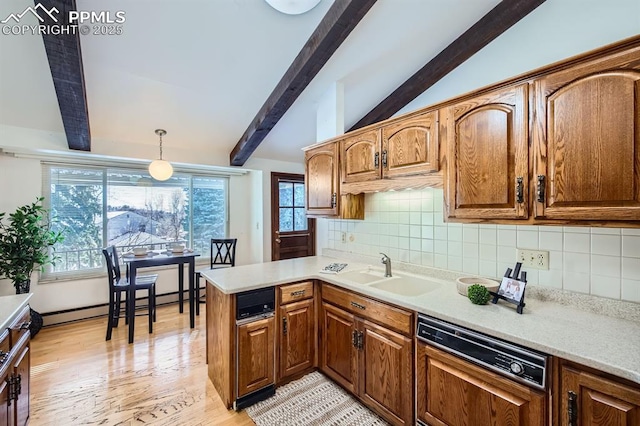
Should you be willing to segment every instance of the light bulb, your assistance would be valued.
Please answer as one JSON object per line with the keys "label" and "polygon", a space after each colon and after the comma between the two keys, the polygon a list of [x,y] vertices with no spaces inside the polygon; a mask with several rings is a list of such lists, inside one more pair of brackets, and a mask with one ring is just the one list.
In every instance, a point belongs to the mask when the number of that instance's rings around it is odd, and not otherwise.
{"label": "light bulb", "polygon": [[159,181],[164,181],[168,179],[172,176],[173,172],[173,168],[169,162],[161,159],[157,159],[152,162],[149,166],[149,172],[151,176],[155,179]]}

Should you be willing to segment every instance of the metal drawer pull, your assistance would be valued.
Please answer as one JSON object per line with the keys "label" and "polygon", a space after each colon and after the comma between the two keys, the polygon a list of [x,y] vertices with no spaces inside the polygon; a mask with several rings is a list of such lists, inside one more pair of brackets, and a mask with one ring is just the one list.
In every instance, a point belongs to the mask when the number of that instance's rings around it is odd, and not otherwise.
{"label": "metal drawer pull", "polygon": [[290,293],[290,296],[293,297],[299,297],[304,295],[305,294],[305,290],[297,290],[299,291],[294,291]]}
{"label": "metal drawer pull", "polygon": [[30,321],[26,322],[23,322],[19,327],[20,330],[25,330],[30,328],[32,322]]}
{"label": "metal drawer pull", "polygon": [[366,309],[366,306],[360,304],[352,301],[351,303],[350,301],[351,306],[352,306],[359,309],[364,310]]}
{"label": "metal drawer pull", "polygon": [[523,181],[523,177],[518,177],[516,180],[516,202],[520,204],[524,203],[524,196],[523,192],[524,188]]}
{"label": "metal drawer pull", "polygon": [[568,418],[568,426],[577,426],[577,395],[574,391],[568,391],[568,412],[567,414]]}

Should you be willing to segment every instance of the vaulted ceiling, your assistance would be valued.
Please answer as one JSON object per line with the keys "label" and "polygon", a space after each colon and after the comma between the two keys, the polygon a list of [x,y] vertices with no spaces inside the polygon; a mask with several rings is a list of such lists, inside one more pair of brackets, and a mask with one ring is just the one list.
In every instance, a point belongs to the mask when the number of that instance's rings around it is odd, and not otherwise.
{"label": "vaulted ceiling", "polygon": [[[262,0],[111,0],[107,2],[77,0],[78,10],[125,11],[126,18],[120,35],[87,34],[79,37],[91,139],[100,143],[92,144],[92,151],[110,155],[131,152],[155,154],[157,149],[156,128],[166,128],[165,152],[179,156],[183,150],[212,154],[202,162],[212,164],[228,164],[230,153],[251,127],[252,122],[333,4],[333,0],[323,0],[313,10],[301,15],[287,15],[277,12]],[[316,112],[319,101],[335,81],[344,84],[344,121],[347,129],[355,125],[396,89],[499,4],[499,0],[378,0],[349,34],[266,136],[254,153],[253,157],[302,162],[301,147],[316,142]],[[56,95],[56,76],[51,74],[42,38],[37,35],[1,35],[0,43],[0,125],[32,129],[55,135],[64,134],[66,126]],[[0,20],[33,4],[27,0],[1,0]],[[533,14],[551,14],[557,2],[574,0],[549,0]],[[41,2],[49,4],[69,0],[48,0]],[[535,2],[512,0],[514,4]],[[71,83],[58,78],[63,85]]]}

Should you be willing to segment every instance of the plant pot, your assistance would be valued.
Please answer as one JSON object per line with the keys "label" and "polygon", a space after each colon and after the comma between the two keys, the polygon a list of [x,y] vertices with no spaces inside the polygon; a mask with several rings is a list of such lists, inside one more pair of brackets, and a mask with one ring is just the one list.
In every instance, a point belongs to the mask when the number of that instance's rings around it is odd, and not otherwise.
{"label": "plant pot", "polygon": [[15,283],[16,294],[22,294],[29,293],[30,291],[30,279],[28,279],[28,280],[16,282]]}
{"label": "plant pot", "polygon": [[[30,308],[31,323],[29,327],[30,333],[31,338],[34,338],[36,334],[40,331],[43,325],[43,318],[41,314],[34,310],[35,309]],[[24,294],[29,293],[30,289],[30,279],[25,281],[19,282],[15,282],[16,294]]]}

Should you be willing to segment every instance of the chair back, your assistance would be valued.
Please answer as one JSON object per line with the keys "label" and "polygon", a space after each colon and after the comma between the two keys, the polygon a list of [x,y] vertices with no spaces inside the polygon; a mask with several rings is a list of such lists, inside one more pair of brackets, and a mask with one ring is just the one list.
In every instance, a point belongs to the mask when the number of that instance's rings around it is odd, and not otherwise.
{"label": "chair back", "polygon": [[231,239],[211,239],[211,258],[210,267],[213,269],[224,267],[231,267],[235,266],[235,255],[237,238]]}
{"label": "chair back", "polygon": [[110,288],[112,288],[119,282],[121,278],[121,274],[118,256],[117,251],[115,246],[108,246],[107,248],[101,249],[105,257],[106,264],[109,282]]}

